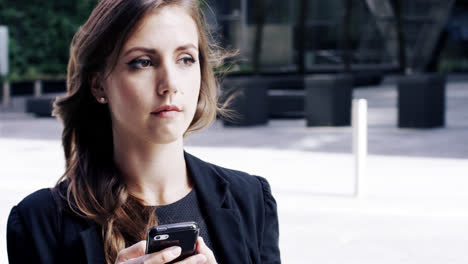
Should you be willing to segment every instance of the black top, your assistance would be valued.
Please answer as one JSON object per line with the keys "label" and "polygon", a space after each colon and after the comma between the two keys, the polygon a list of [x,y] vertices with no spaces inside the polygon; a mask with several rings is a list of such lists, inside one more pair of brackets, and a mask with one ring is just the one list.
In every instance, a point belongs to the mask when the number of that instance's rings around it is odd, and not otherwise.
{"label": "black top", "polygon": [[[280,263],[279,238],[279,229],[276,202],[272,195],[269,184],[264,178],[250,175],[246,173],[217,166],[203,161],[185,152],[184,155],[188,170],[192,178],[201,210],[210,233],[214,252],[217,262],[225,264],[236,263],[246,264],[251,263]],[[62,263],[73,264],[84,263],[101,264],[105,263],[104,252],[100,228],[96,223],[78,216],[66,210],[62,203],[57,203],[50,189],[42,189],[28,196],[12,209],[7,223],[7,244],[9,263],[14,264],[32,263],[39,264],[49,264]]]}
{"label": "black top", "polygon": [[212,244],[206,224],[200,208],[195,188],[193,188],[191,192],[181,199],[171,204],[167,205],[154,207],[156,209],[156,213],[158,221],[158,224],[169,224],[181,222],[188,222],[192,221],[197,222],[200,229],[200,234],[203,238],[208,247],[213,250]]}

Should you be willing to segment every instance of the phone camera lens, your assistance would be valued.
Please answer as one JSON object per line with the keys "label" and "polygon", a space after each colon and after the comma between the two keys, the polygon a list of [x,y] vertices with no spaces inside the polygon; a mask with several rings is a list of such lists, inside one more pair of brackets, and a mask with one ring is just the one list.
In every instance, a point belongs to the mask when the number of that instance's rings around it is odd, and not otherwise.
{"label": "phone camera lens", "polygon": [[156,236],[155,239],[158,240],[160,239],[160,236]]}

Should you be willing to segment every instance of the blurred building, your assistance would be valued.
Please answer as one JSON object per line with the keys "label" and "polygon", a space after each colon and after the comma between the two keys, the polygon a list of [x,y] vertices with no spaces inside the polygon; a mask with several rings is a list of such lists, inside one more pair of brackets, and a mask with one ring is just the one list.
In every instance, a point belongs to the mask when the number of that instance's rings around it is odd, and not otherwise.
{"label": "blurred building", "polygon": [[[245,0],[226,0],[220,1],[210,0],[212,11],[207,11],[209,23],[220,36],[223,45],[240,50],[243,60],[240,68],[250,69],[253,56],[257,25],[260,11],[264,17],[261,55],[260,59],[263,71],[286,72],[296,72],[302,55],[306,72],[331,72],[342,71],[348,63],[353,70],[375,70],[390,71],[397,70],[401,64],[397,18],[401,17],[401,26],[404,43],[404,68],[408,71],[425,71],[429,70],[450,71],[468,71],[468,64],[466,48],[468,40],[468,2],[461,0],[411,0],[407,1],[377,0],[263,0],[263,7],[258,5],[259,1]],[[301,28],[301,10],[306,16]],[[399,13],[391,3],[399,2]]]}

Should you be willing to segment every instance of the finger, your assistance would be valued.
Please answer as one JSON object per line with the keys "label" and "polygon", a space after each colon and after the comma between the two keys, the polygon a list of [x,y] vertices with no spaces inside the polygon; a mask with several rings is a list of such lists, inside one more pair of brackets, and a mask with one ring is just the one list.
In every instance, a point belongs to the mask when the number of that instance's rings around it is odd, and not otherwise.
{"label": "finger", "polygon": [[177,246],[173,246],[165,249],[161,251],[146,255],[144,259],[144,263],[148,263],[159,264],[166,263],[171,261],[178,257],[181,253],[181,247]]}
{"label": "finger", "polygon": [[129,247],[121,250],[118,254],[116,259],[116,263],[121,263],[131,259],[137,258],[141,256],[145,255],[146,243],[146,241],[141,241]]}
{"label": "finger", "polygon": [[204,255],[202,254],[197,254],[183,260],[179,262],[174,263],[177,264],[195,264],[210,263],[206,261],[209,259]]}
{"label": "finger", "polygon": [[208,262],[206,263],[217,263],[213,252],[205,243],[202,237],[199,237],[197,241],[197,249],[199,253],[204,255],[208,258]]}

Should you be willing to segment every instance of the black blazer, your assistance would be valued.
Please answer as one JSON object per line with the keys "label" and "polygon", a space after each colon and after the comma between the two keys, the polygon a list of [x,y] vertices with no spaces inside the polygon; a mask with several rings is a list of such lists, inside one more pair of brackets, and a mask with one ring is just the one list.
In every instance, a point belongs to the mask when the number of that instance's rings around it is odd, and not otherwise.
{"label": "black blazer", "polygon": [[[211,235],[216,258],[219,263],[280,263],[280,255],[278,243],[279,235],[277,208],[268,183],[264,178],[249,175],[243,172],[223,168],[203,161],[185,152],[185,159],[199,198],[207,226]],[[67,209],[66,203],[58,201],[50,189],[42,189],[28,196],[12,209],[8,220],[7,233],[7,247],[10,264],[27,263],[49,264],[58,263],[105,263],[102,240],[99,226],[93,222],[79,217]]]}

